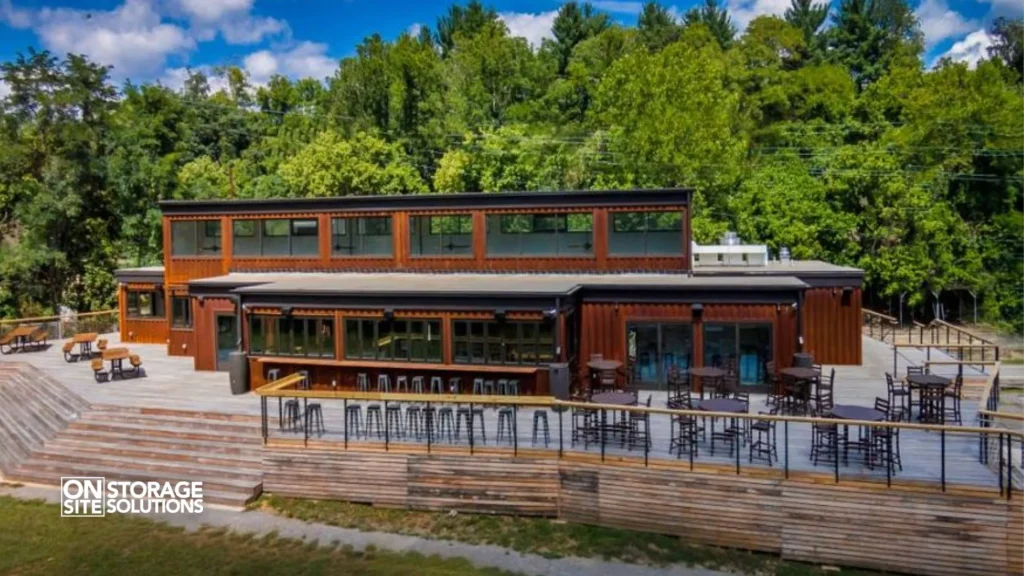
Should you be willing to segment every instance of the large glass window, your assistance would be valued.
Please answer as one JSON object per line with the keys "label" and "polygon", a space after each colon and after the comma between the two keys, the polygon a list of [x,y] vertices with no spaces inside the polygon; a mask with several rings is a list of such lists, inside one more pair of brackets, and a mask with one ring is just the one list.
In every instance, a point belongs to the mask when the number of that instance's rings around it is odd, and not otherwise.
{"label": "large glass window", "polygon": [[704,364],[738,371],[740,385],[758,385],[765,383],[766,365],[772,358],[772,325],[768,323],[704,323]]}
{"label": "large glass window", "polygon": [[332,254],[336,256],[391,256],[393,252],[393,242],[391,230],[391,217],[354,217],[350,218],[332,218]]}
{"label": "large glass window", "polygon": [[216,256],[221,254],[221,224],[219,220],[192,220],[190,221],[172,221],[171,226],[171,256]]}
{"label": "large glass window", "polygon": [[673,371],[681,373],[690,367],[693,348],[692,325],[684,323],[638,323],[627,324],[627,352],[629,367],[636,382],[652,385],[664,385]]}
{"label": "large glass window", "polygon": [[192,328],[192,313],[190,299],[186,296],[171,296],[172,312],[172,326],[176,328]]}
{"label": "large glass window", "polygon": [[249,317],[249,353],[256,355],[274,355],[334,358],[334,328],[333,317],[291,317],[260,315],[254,315]]}
{"label": "large glass window", "polygon": [[455,320],[453,324],[453,354],[455,363],[478,364],[540,364],[554,361],[554,323],[547,321],[536,322],[490,321],[469,321]]}
{"label": "large glass window", "polygon": [[318,239],[318,221],[314,219],[265,219],[263,220],[236,220],[232,222],[233,246],[232,252],[236,256],[315,256],[319,254]]}
{"label": "large glass window", "polygon": [[129,289],[126,294],[127,314],[129,318],[165,318],[163,294],[163,290],[143,290]]}
{"label": "large glass window", "polygon": [[488,215],[486,219],[486,243],[488,256],[559,256],[576,257],[593,255],[593,218],[591,213],[578,213],[576,214],[510,214]]}
{"label": "large glass window", "polygon": [[473,252],[472,245],[473,224],[471,215],[436,216],[417,216],[411,218],[410,237],[410,251],[413,256],[433,256],[437,255],[454,256],[471,256]]}
{"label": "large glass window", "polygon": [[612,224],[609,233],[609,255],[679,255],[683,253],[683,220],[681,211],[665,211],[661,212],[612,212]]}
{"label": "large glass window", "polygon": [[347,318],[345,322],[345,359],[366,359],[440,363],[442,359],[442,337],[440,320],[400,319],[359,319]]}

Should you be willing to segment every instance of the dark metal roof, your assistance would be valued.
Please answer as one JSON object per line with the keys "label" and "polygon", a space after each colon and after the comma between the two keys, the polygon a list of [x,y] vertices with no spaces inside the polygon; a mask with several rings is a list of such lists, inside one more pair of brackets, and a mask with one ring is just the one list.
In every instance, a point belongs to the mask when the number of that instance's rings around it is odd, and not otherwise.
{"label": "dark metal roof", "polygon": [[396,195],[352,196],[325,198],[227,199],[183,201],[178,200],[162,201],[158,204],[165,215],[236,214],[262,214],[296,212],[379,211],[457,209],[501,209],[661,205],[689,205],[692,193],[689,188],[669,188],[665,189],[639,189],[596,191],[564,191]]}
{"label": "dark metal roof", "polygon": [[114,275],[119,282],[126,283],[136,282],[141,283],[149,283],[162,284],[164,281],[164,268],[161,266],[149,266],[151,267],[129,268],[122,268],[114,270]]}

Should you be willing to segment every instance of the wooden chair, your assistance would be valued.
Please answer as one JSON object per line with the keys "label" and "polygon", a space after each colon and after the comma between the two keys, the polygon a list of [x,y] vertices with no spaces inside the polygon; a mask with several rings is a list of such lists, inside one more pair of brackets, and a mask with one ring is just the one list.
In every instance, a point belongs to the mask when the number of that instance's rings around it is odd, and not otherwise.
{"label": "wooden chair", "polygon": [[962,425],[961,403],[963,382],[963,376],[958,374],[952,386],[947,388],[942,392],[945,398],[944,409],[944,422],[952,421],[958,425]]}
{"label": "wooden chair", "polygon": [[109,377],[109,373],[105,369],[103,360],[99,358],[96,358],[91,361],[91,367],[94,373],[94,376],[97,382],[101,382],[106,381]]}
{"label": "wooden chair", "polygon": [[75,343],[72,341],[68,341],[63,345],[62,350],[65,361],[70,363],[78,360],[79,355],[74,353],[74,347]]}
{"label": "wooden chair", "polygon": [[888,396],[888,400],[891,406],[898,406],[901,413],[905,414],[909,420],[911,412],[911,389],[902,383],[897,384],[890,373],[886,373],[886,377]]}
{"label": "wooden chair", "polygon": [[108,342],[107,339],[99,339],[97,343],[97,350],[101,353],[106,350],[108,346]]}

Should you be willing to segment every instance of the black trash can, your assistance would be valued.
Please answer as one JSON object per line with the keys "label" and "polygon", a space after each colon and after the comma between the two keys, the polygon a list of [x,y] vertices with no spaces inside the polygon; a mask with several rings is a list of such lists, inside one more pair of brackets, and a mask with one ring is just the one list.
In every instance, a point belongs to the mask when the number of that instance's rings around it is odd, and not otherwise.
{"label": "black trash can", "polygon": [[554,363],[549,365],[549,387],[551,395],[560,400],[568,400],[570,392],[569,388],[570,384],[569,365],[566,363]]}
{"label": "black trash can", "polygon": [[248,365],[248,361],[245,352],[239,351],[234,351],[229,354],[229,374],[231,390],[232,394],[237,395],[244,394],[249,392]]}

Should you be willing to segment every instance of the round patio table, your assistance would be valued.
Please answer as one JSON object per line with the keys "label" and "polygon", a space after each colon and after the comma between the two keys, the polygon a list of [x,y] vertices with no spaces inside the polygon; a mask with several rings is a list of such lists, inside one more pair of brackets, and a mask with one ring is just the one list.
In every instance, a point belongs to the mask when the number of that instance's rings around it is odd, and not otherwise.
{"label": "round patio table", "polygon": [[820,373],[815,369],[807,367],[788,367],[781,370],[782,374],[790,376],[798,380],[812,380],[820,376]]}
{"label": "round patio table", "polygon": [[591,360],[587,365],[590,369],[600,371],[611,371],[616,370],[622,366],[622,362],[615,360]]}
{"label": "round patio table", "polygon": [[704,397],[705,379],[707,379],[710,387],[717,388],[727,373],[724,369],[716,367],[695,367],[689,369],[689,374],[698,378],[700,383],[700,394],[702,399]]}
{"label": "round patio table", "polygon": [[601,392],[592,395],[591,400],[593,403],[611,405],[628,406],[636,404],[637,400],[637,395],[631,392]]}
{"label": "round patio table", "polygon": [[[918,419],[932,422],[939,421],[939,423],[944,423],[945,413],[945,395],[943,394],[940,401],[940,407],[941,413],[936,415],[931,411],[924,410],[923,401],[923,389],[929,389],[929,391],[940,390],[944,389],[951,384],[952,380],[949,378],[933,374],[912,374],[905,377],[911,392],[911,406],[914,406],[913,397],[913,392],[916,387],[918,394],[918,400],[919,412]],[[928,412],[929,417],[925,419],[925,412]],[[941,394],[939,391],[934,394]]]}
{"label": "round patio table", "polygon": [[[851,405],[835,405],[829,414],[833,418],[843,420],[878,422],[886,420],[883,412],[870,407]],[[850,446],[849,435],[849,425],[843,423],[843,432],[842,441],[844,465],[848,465],[848,455]],[[871,446],[870,439],[870,434],[858,434],[858,438],[862,439],[854,443],[854,447],[859,450],[865,449],[865,456],[869,454]]]}
{"label": "round patio table", "polygon": [[949,378],[933,374],[911,374],[906,377],[907,382],[912,386],[933,388],[936,387],[940,387],[944,388],[950,384],[953,381]]}
{"label": "round patio table", "polygon": [[735,399],[725,398],[717,398],[699,401],[696,405],[696,408],[701,411],[714,412],[741,413],[745,413],[747,409],[745,403]]}

